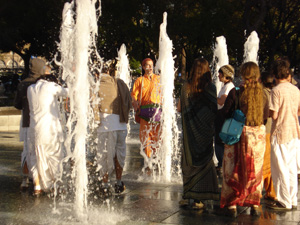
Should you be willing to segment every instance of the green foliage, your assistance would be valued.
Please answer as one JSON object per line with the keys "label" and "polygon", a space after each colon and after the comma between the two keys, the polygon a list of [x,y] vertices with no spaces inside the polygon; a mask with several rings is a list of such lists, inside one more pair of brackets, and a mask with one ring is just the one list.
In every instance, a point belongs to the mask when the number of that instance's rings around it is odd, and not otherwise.
{"label": "green foliage", "polygon": [[133,76],[140,76],[142,74],[141,65],[140,61],[138,61],[134,58],[131,58],[129,64],[130,62],[131,74]]}
{"label": "green foliage", "polygon": [[[100,54],[104,59],[111,59],[117,57],[117,51],[123,43],[125,43],[134,75],[140,73],[138,64],[144,57],[150,57],[154,59],[158,58],[158,48],[159,28],[162,21],[164,12],[168,12],[167,23],[167,31],[170,38],[173,42],[175,61],[175,65],[179,68],[185,68],[181,59],[185,58],[187,71],[195,58],[201,56],[211,61],[213,54],[213,47],[216,37],[223,35],[226,39],[229,57],[232,64],[239,65],[243,60],[244,43],[248,35],[255,29],[259,35],[260,41],[259,59],[266,65],[270,64],[276,55],[287,55],[290,59],[293,66],[300,61],[299,49],[300,37],[300,11],[298,1],[292,0],[189,0],[101,0],[102,14],[98,22],[99,29],[97,43]],[[0,50],[5,52],[12,50],[22,56],[26,63],[31,55],[39,55],[51,60],[57,50],[62,12],[65,0],[56,0],[55,3],[51,0],[0,0]],[[182,55],[183,51],[187,55]]]}

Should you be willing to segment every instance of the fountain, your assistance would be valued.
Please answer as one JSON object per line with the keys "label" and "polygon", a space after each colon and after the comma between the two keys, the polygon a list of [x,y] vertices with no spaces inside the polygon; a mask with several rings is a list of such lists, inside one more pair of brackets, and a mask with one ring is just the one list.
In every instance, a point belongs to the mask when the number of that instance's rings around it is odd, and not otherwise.
{"label": "fountain", "polygon": [[[123,80],[129,89],[130,91],[132,83],[132,79],[130,75],[130,68],[129,61],[128,57],[126,53],[126,48],[125,44],[122,44],[119,51],[118,52],[118,56],[117,58],[118,62],[116,68],[117,66],[116,78],[119,78]],[[131,126],[129,122],[127,125],[127,130],[128,134],[126,138],[126,139],[127,144],[129,139],[131,128]],[[133,119],[133,116],[131,112],[129,116],[129,121]]]}
{"label": "fountain", "polygon": [[253,31],[247,39],[247,40],[244,45],[244,62],[246,62],[250,61],[255,62],[258,66],[258,57],[259,43],[259,39],[257,34],[256,31]]}
{"label": "fountain", "polygon": [[[102,69],[93,67],[94,62],[91,58],[92,52],[96,57],[96,61],[102,63],[102,60],[98,54],[95,43],[95,39],[97,35],[97,16],[100,12],[100,7],[95,9],[96,0],[76,0],[65,3],[59,48],[60,54],[60,60],[55,61],[61,66],[61,79],[65,82],[69,89],[70,95],[70,112],[67,124],[67,138],[65,142],[66,147],[67,159],[71,159],[73,163],[72,177],[74,181],[75,198],[74,205],[64,203],[60,204],[67,209],[67,214],[63,214],[58,208],[51,211],[57,215],[63,215],[60,217],[48,217],[44,223],[53,224],[69,223],[74,212],[76,224],[113,224],[125,219],[118,213],[107,212],[107,209],[91,207],[88,203],[87,198],[88,192],[87,188],[88,178],[86,165],[87,139],[89,135],[89,125],[93,117],[90,106],[90,88],[94,83],[91,74],[92,69]],[[172,53],[173,44],[167,34],[167,13],[163,13],[163,22],[160,27],[159,46],[159,57],[156,64],[155,72],[160,74],[161,93],[162,99],[162,115],[161,128],[162,138],[159,144],[159,148],[158,153],[160,173],[159,181],[168,183],[177,181],[181,174],[179,159],[178,127],[177,126],[175,105],[173,93],[174,89],[174,79],[175,75],[174,60]],[[119,63],[118,67],[117,76],[121,79],[130,87],[131,81],[129,67],[129,62],[126,53],[126,48],[123,43],[118,53],[118,58]],[[216,72],[223,65],[228,64],[227,48],[225,38],[222,36],[216,39],[216,42],[214,58],[216,62]],[[245,45],[245,60],[253,61],[258,59],[257,54],[259,41],[256,32],[252,32]],[[217,74],[213,74],[216,85],[219,85]],[[33,220],[32,224],[36,224],[35,217],[30,215]],[[137,201],[133,198],[125,201]],[[45,213],[37,213],[37,215],[45,215]],[[106,200],[105,202],[108,206],[110,202]],[[106,218],[99,222],[99,218]],[[46,207],[38,207],[41,209],[46,209]]]}
{"label": "fountain", "polygon": [[215,65],[213,77],[213,81],[217,89],[217,97],[223,85],[223,83],[219,81],[218,74],[219,69],[224,65],[230,64],[229,63],[228,55],[227,53],[227,49],[226,40],[224,36],[220,36],[216,38],[216,42],[214,50],[213,63],[213,65]]}
{"label": "fountain", "polygon": [[132,80],[130,76],[130,70],[129,61],[126,52],[126,48],[125,44],[122,44],[120,50],[119,49],[118,54],[117,61],[118,59],[117,73],[116,77],[122,79],[127,85],[129,89],[130,89],[132,82]]}
{"label": "fountain", "polygon": [[[161,127],[162,131],[160,147],[159,152],[159,156],[161,160],[161,170],[162,180],[167,182],[171,182],[172,172],[172,156],[176,155],[178,157],[179,153],[178,142],[178,129],[176,119],[176,111],[175,109],[173,92],[174,90],[174,81],[175,75],[173,55],[172,54],[173,46],[172,42],[168,36],[166,31],[167,25],[167,14],[166,11],[163,15],[163,22],[160,27],[159,48],[159,57],[156,63],[155,71],[159,72],[160,70],[160,75],[162,103],[162,114]],[[179,161],[179,159],[175,157],[174,159]]]}
{"label": "fountain", "polygon": [[[69,89],[70,107],[70,114],[67,123],[67,138],[65,144],[68,158],[72,160],[74,164],[72,172],[72,178],[74,179],[75,193],[75,198],[74,209],[78,218],[82,221],[87,221],[87,185],[88,181],[87,177],[86,158],[86,142],[88,126],[88,122],[90,118],[90,85],[89,80],[90,74],[88,64],[90,61],[91,46],[95,46],[95,38],[97,34],[97,13],[95,8],[96,0],[89,1],[81,0],[77,0],[75,5],[74,1],[65,4],[63,12],[63,20],[62,24],[59,49],[61,54],[61,59],[59,63],[62,69],[62,79],[67,85]],[[76,13],[73,11],[76,4]],[[76,16],[76,20],[73,18]]]}
{"label": "fountain", "polygon": [[[92,1],[77,0],[70,3],[65,3],[59,48],[60,54],[60,60],[55,62],[61,66],[61,79],[65,82],[69,89],[70,107],[70,111],[67,123],[67,136],[65,144],[67,155],[66,159],[73,162],[72,177],[75,192],[74,209],[77,219],[85,223],[89,220],[92,209],[88,207],[87,194],[88,196],[88,178],[86,164],[86,154],[88,151],[87,146],[90,145],[87,141],[89,136],[91,120],[93,119],[92,110],[90,106],[90,90],[95,84],[91,74],[94,69],[100,70],[102,68],[96,68],[95,62],[102,62],[95,45],[95,39],[97,35],[97,11],[95,7],[96,0]],[[180,176],[180,172],[178,140],[178,129],[176,121],[176,113],[173,96],[175,71],[172,53],[173,45],[166,32],[167,19],[167,13],[164,13],[163,22],[160,29],[159,46],[159,57],[155,69],[160,71],[161,79],[162,109],[162,140],[158,143],[160,147],[159,154],[160,180],[164,182],[170,182],[174,173]],[[118,64],[116,76],[121,79],[130,87],[131,83],[129,63],[126,53],[126,48],[123,43],[118,53]],[[53,211],[59,213],[58,208]],[[96,60],[91,57],[92,53]],[[110,202],[106,202],[108,206]]]}

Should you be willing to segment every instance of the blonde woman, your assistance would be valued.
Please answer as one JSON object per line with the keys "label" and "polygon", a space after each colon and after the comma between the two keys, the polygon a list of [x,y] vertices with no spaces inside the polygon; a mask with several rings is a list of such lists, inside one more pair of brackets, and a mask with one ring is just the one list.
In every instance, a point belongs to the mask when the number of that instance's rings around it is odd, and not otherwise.
{"label": "blonde woman", "polygon": [[236,205],[240,206],[251,207],[251,215],[258,216],[262,187],[262,170],[265,148],[265,139],[264,112],[264,106],[263,89],[261,83],[259,82],[260,74],[260,70],[256,63],[252,62],[248,62],[241,65],[240,73],[243,80],[243,86],[240,87],[239,93],[238,95],[236,89],[232,89],[229,93],[222,110],[227,118],[231,116],[234,110],[236,96],[240,96],[240,108],[246,116],[246,122],[239,142],[234,145],[225,145],[223,163],[223,180],[220,206],[226,210],[226,214],[233,217],[237,217],[237,212]]}

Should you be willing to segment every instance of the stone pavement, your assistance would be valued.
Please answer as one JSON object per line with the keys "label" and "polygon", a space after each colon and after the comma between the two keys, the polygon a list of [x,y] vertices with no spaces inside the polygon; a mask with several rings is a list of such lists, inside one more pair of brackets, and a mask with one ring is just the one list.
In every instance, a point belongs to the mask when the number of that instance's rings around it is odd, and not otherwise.
{"label": "stone pavement", "polygon": [[21,111],[13,107],[0,107],[0,132],[11,131],[15,131],[19,130],[21,115]]}
{"label": "stone pavement", "polygon": [[[300,225],[300,205],[298,200],[298,210],[283,212],[277,212],[266,208],[266,202],[262,199],[261,213],[261,217],[252,217],[250,214],[250,209],[242,207],[238,208],[238,217],[234,219],[223,215],[223,211],[219,207],[219,201],[206,201],[206,208],[203,210],[194,210],[186,208],[179,208],[178,203],[182,195],[182,187],[180,183],[161,183],[150,181],[139,176],[143,161],[139,153],[139,145],[137,141],[128,142],[128,151],[126,165],[123,180],[126,185],[126,189],[125,193],[119,196],[115,195],[106,200],[98,198],[92,195],[89,198],[87,217],[86,224],[143,224],[199,224],[210,225],[214,224],[247,225],[254,224],[275,225],[279,224],[288,225]],[[55,199],[51,196],[45,195],[38,198],[32,196],[32,190],[22,193],[19,189],[21,180],[20,171],[20,157],[22,149],[22,144],[18,140],[18,132],[0,132],[0,224],[8,224],[33,225],[45,224],[49,225],[56,224],[83,224],[83,222],[76,219],[74,207],[70,199]]]}

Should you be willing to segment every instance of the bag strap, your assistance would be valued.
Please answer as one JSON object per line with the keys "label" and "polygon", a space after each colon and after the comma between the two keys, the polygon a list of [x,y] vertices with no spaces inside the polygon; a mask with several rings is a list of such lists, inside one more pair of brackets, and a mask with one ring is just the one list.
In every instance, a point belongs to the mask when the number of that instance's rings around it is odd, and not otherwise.
{"label": "bag strap", "polygon": [[142,95],[143,83],[144,77],[142,77],[141,91],[140,94],[140,99],[139,103],[141,103],[138,105],[141,105]]}
{"label": "bag strap", "polygon": [[235,87],[236,92],[235,105],[235,110],[240,109],[240,88],[239,87]]}

